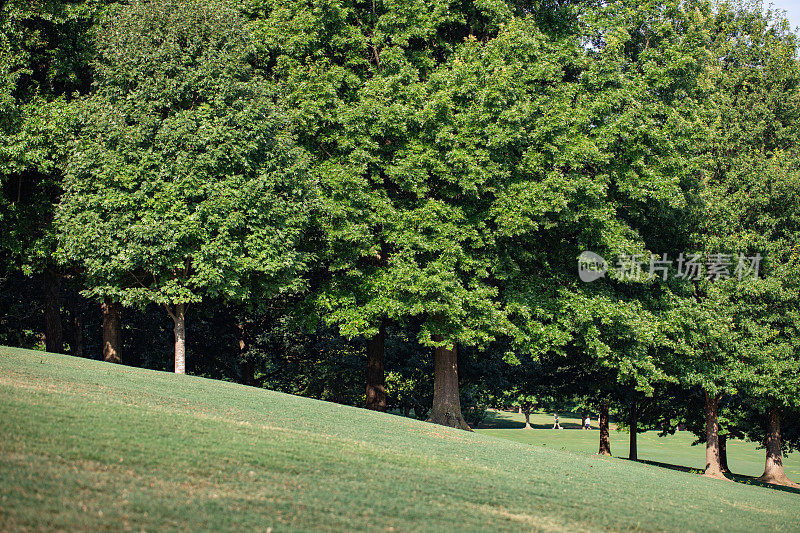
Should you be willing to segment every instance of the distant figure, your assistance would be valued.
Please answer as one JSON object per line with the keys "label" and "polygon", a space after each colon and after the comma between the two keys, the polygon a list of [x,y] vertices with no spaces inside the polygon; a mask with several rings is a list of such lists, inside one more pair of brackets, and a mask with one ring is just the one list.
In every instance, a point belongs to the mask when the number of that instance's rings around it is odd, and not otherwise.
{"label": "distant figure", "polygon": [[591,425],[590,418],[591,417],[587,416],[584,422],[584,428],[585,430],[589,430],[591,429]]}
{"label": "distant figure", "polygon": [[560,426],[559,422],[559,418],[558,414],[554,414],[554,425],[552,429],[564,429]]}

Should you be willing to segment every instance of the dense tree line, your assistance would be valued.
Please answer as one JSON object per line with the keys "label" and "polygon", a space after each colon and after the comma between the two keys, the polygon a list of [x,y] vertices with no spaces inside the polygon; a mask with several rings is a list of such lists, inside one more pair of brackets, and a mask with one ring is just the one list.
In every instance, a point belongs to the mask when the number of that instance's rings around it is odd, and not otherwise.
{"label": "dense tree line", "polygon": [[[636,433],[650,428],[672,433],[682,423],[706,443],[707,475],[720,477],[727,469],[726,438],[749,438],[766,446],[765,481],[787,484],[781,457],[800,443],[800,68],[797,37],[783,17],[756,4],[711,4],[705,1],[468,1],[200,0],[9,0],[0,7],[0,224],[0,342],[184,373],[188,372],[402,414],[465,429],[480,418],[482,404],[569,405],[601,414],[600,453],[610,454],[609,416],[631,429],[631,458],[636,458]],[[586,250],[607,261],[591,283],[578,275]]]}

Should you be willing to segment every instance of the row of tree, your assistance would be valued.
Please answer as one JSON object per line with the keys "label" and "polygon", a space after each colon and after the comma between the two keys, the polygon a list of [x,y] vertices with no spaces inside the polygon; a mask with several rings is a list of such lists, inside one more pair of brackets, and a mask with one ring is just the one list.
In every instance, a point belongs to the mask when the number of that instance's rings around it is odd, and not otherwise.
{"label": "row of tree", "polygon": [[[725,438],[746,436],[767,445],[766,481],[789,484],[781,468],[781,455],[797,442],[796,421],[800,407],[800,72],[796,36],[782,17],[755,5],[713,5],[706,1],[474,1],[212,0],[37,0],[10,0],[0,7],[0,180],[0,251],[7,288],[42,282],[45,349],[62,352],[63,309],[69,310],[72,353],[81,353],[86,330],[75,290],[101,308],[103,358],[120,362],[126,309],[152,320],[155,305],[173,321],[174,372],[186,371],[187,315],[219,331],[216,315],[227,317],[242,382],[268,386],[310,376],[363,349],[367,408],[386,410],[388,389],[395,406],[441,424],[468,429],[462,410],[458,354],[470,361],[475,393],[489,399],[572,398],[601,413],[601,453],[610,453],[608,413],[625,414],[634,444],[637,431],[686,423],[706,441],[708,475],[723,475]],[[613,270],[591,284],[579,280],[576,262],[586,249],[609,259],[659,257],[659,276],[622,276]],[[714,263],[693,276],[684,260],[688,255],[762,257],[757,275],[737,276],[734,267]],[[6,307],[25,308],[22,295]]]}

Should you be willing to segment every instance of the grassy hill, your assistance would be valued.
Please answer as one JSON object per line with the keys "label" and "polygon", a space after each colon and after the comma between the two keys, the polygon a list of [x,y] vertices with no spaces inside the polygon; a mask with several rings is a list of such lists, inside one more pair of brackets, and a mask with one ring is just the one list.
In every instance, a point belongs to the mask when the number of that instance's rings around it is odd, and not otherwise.
{"label": "grassy hill", "polygon": [[398,417],[196,377],[174,375],[19,349],[0,348],[0,529],[155,529],[392,530],[412,531],[453,529],[497,531],[542,530],[797,530],[800,494],[702,477],[648,465],[519,443],[480,433],[471,434]]}

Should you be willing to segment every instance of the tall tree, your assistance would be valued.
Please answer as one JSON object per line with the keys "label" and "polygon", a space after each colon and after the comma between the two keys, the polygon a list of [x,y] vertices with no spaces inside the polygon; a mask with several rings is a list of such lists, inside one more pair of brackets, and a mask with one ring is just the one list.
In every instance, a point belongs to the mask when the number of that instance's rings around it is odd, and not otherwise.
{"label": "tall tree", "polygon": [[320,184],[321,212],[318,222],[324,253],[320,269],[312,276],[313,298],[318,314],[348,337],[364,336],[377,350],[381,323],[423,319],[420,340],[436,351],[439,383],[431,421],[467,427],[458,408],[457,343],[470,345],[490,339],[492,335],[476,332],[496,322],[497,308],[491,301],[498,291],[484,282],[487,262],[479,226],[488,204],[477,202],[481,216],[466,207],[481,195],[471,175],[473,164],[453,164],[445,158],[466,153],[465,137],[440,145],[437,129],[453,103],[449,67],[443,67],[466,37],[489,39],[497,34],[500,22],[527,8],[511,2],[488,6],[475,2],[431,2],[419,0],[402,4],[316,1],[306,3],[266,0],[254,4],[251,14],[265,52],[274,58],[273,74],[282,86],[298,140],[314,157],[312,169]]}
{"label": "tall tree", "polygon": [[54,209],[62,190],[63,170],[66,164],[67,127],[65,104],[76,94],[89,92],[91,78],[91,49],[89,31],[95,15],[107,2],[91,0],[10,0],[0,4],[0,162],[0,221],[4,229],[0,238],[0,264],[3,269],[20,270],[27,275],[37,274],[42,281],[43,325],[47,351],[63,352],[62,315],[62,268],[53,256],[55,249]]}
{"label": "tall tree", "polygon": [[128,305],[161,304],[174,322],[175,373],[185,372],[186,309],[206,296],[242,299],[256,294],[263,297],[301,287],[297,273],[304,261],[298,243],[308,212],[304,154],[284,132],[284,114],[275,106],[273,89],[260,75],[254,42],[243,18],[224,1],[137,1],[110,9],[96,28],[96,91],[74,106],[81,131],[71,153],[65,189],[58,213],[61,258],[81,262],[88,280],[87,296]]}
{"label": "tall tree", "polygon": [[[716,363],[694,373],[705,383],[709,458],[709,474],[719,475],[722,466],[711,461],[719,452],[717,408],[724,380],[731,391],[738,389],[760,408],[773,430],[780,430],[776,416],[783,408],[792,408],[796,397],[794,380],[787,377],[798,369],[796,308],[798,267],[796,244],[800,237],[797,190],[798,170],[797,142],[800,137],[800,65],[797,58],[797,36],[790,31],[786,20],[758,4],[722,4],[710,21],[711,57],[704,80],[711,89],[704,109],[707,137],[700,147],[707,157],[699,197],[696,241],[698,249],[714,261],[695,290],[696,307],[706,313],[707,333],[720,340]],[[766,440],[769,445],[765,478],[785,482],[776,457],[778,436],[772,431]]]}

